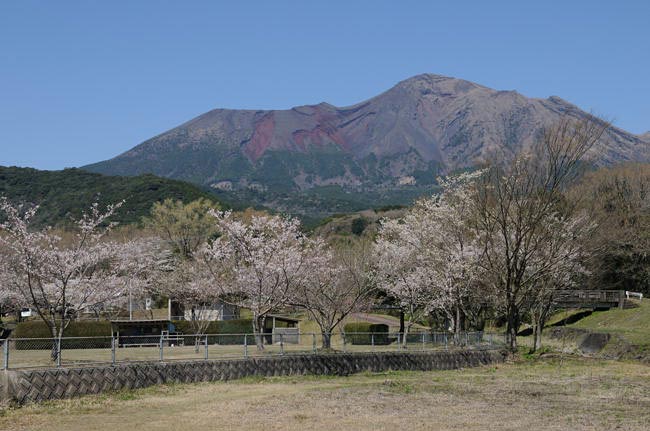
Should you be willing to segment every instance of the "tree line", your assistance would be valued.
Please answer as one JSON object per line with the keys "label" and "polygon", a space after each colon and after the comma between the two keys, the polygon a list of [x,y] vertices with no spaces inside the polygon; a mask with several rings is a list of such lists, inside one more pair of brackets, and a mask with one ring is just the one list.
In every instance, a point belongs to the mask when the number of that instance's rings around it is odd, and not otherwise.
{"label": "tree line", "polygon": [[483,328],[488,320],[504,324],[509,349],[517,350],[517,336],[523,323],[533,326],[534,349],[540,348],[543,329],[554,307],[554,294],[559,290],[585,286],[601,288],[613,285],[648,292],[650,170],[647,165],[629,165],[589,171],[595,145],[610,124],[594,118],[586,121],[566,119],[541,132],[536,144],[515,154],[494,154],[473,171],[438,179],[442,192],[418,201],[398,219],[382,220],[377,234],[334,241],[304,232],[298,219],[251,210],[242,212],[222,211],[216,204],[202,199],[187,204],[169,199],[155,204],[145,221],[146,231],[119,233],[109,219],[121,203],[102,209],[96,204],[66,231],[30,227],[38,207],[0,200],[0,210],[6,219],[0,227],[1,252],[0,299],[4,305],[31,306],[48,326],[53,338],[60,340],[67,325],[81,313],[96,310],[107,312],[128,294],[153,295],[179,300],[192,309],[192,329],[199,335],[206,330],[210,306],[218,300],[251,310],[257,349],[264,350],[262,333],[267,314],[288,307],[301,308],[319,325],[324,350],[330,348],[332,334],[346,317],[388,298],[406,313],[405,333],[415,324],[434,319],[457,338],[464,327]]}

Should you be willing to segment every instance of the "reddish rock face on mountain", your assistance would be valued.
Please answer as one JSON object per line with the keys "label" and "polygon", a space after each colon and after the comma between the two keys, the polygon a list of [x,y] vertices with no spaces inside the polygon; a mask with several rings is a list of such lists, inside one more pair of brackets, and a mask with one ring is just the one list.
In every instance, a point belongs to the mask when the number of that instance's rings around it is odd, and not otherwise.
{"label": "reddish rock face on mountain", "polygon": [[[265,111],[216,109],[151,139],[112,159],[85,167],[95,172],[128,175],[150,172],[158,175],[186,180],[205,185],[271,192],[305,190],[317,187],[336,185],[346,188],[388,189],[406,184],[410,187],[432,183],[440,172],[472,166],[496,151],[507,155],[531,145],[543,127],[551,125],[565,115],[576,118],[586,118],[588,114],[558,97],[543,99],[527,98],[514,91],[496,91],[471,82],[437,75],[424,74],[402,81],[389,90],[365,102],[342,108],[323,103],[284,110]],[[640,137],[612,127],[593,151],[595,163],[604,164],[632,160],[650,161],[649,136]]]}

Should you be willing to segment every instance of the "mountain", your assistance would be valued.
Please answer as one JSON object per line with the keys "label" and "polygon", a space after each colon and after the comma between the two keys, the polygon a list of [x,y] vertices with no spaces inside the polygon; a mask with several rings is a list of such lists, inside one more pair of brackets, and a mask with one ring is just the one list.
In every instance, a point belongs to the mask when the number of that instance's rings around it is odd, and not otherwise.
{"label": "mountain", "polygon": [[[295,213],[324,215],[339,211],[354,211],[375,206],[408,203],[418,196],[435,190],[436,176],[442,173],[471,167],[497,149],[510,155],[532,143],[542,127],[552,124],[565,115],[582,120],[590,115],[556,96],[545,99],[530,99],[514,91],[497,91],[468,81],[425,73],[403,81],[389,90],[367,101],[348,107],[336,107],[326,103],[297,107],[287,110],[213,110],[155,137],[112,159],[84,167],[90,171],[115,175],[132,175],[147,173],[184,180],[225,191],[243,199],[268,205],[276,209]],[[597,165],[631,160],[650,161],[649,145],[639,137],[612,126],[594,151]]]}
{"label": "mountain", "polygon": [[38,225],[64,225],[70,220],[70,216],[78,216],[96,201],[104,205],[126,200],[124,204],[110,220],[125,224],[139,222],[143,216],[148,214],[153,203],[168,198],[179,199],[188,202],[201,198],[206,198],[216,203],[217,200],[213,194],[194,185],[179,181],[147,175],[131,177],[122,177],[106,176],[77,169],[65,169],[61,171],[45,171],[28,168],[8,167],[0,167],[0,196],[6,196],[11,202],[18,203],[24,202],[40,205],[35,221]]}
{"label": "mountain", "polygon": [[650,131],[649,131],[645,133],[641,135],[640,134],[640,138],[648,142],[650,142]]}

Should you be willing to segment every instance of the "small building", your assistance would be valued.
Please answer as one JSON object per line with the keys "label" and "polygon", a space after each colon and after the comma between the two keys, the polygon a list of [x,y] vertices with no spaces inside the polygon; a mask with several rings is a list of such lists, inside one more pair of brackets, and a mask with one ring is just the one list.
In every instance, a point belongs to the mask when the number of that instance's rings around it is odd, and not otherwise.
{"label": "small building", "polygon": [[156,320],[111,320],[112,335],[118,341],[118,347],[148,345],[159,345],[161,336],[165,334],[174,333],[175,329],[173,324],[170,320],[162,319]]}
{"label": "small building", "polygon": [[[220,320],[230,320],[239,319],[240,314],[237,306],[219,301],[208,306],[200,312],[201,320],[215,321]],[[198,313],[196,312],[194,307],[185,306],[187,307],[181,307],[184,309],[182,317],[186,320],[194,320]]]}
{"label": "small building", "polygon": [[300,319],[284,316],[272,314],[268,314],[266,317],[264,330],[265,338],[265,342],[271,344],[278,343],[282,340],[283,343],[298,344],[300,343],[300,331],[299,327]]}

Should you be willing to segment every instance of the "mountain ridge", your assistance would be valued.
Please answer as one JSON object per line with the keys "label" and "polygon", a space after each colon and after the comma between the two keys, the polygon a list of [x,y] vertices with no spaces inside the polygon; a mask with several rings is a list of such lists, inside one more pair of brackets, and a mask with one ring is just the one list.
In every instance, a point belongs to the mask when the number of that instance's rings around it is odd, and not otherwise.
{"label": "mountain ridge", "polygon": [[[402,81],[376,96],[350,106],[338,107],[325,102],[282,110],[248,110],[214,109],[150,139],[112,159],[83,167],[88,170],[106,174],[131,175],[148,172],[161,176],[180,179],[226,191],[251,195],[253,200],[282,211],[306,213],[315,211],[285,196],[316,192],[323,188],[339,187],[338,195],[351,192],[374,193],[381,204],[402,203],[380,198],[384,194],[407,190],[412,196],[432,191],[439,174],[472,167],[496,151],[507,156],[532,145],[540,130],[566,116],[577,119],[588,119],[591,115],[556,95],[546,99],[528,98],[515,91],[499,91],[465,80],[431,74],[420,74]],[[592,154],[596,163],[605,165],[623,161],[650,161],[647,139],[611,126]],[[325,214],[338,209],[319,201],[316,210]]]}
{"label": "mountain ridge", "polygon": [[223,207],[229,206],[208,190],[203,190],[195,185],[151,175],[143,175],[131,177],[116,177],[87,172],[76,168],[69,168],[57,171],[40,170],[29,168],[0,166],[0,194],[15,204],[25,203],[40,205],[35,217],[35,224],[42,226],[47,225],[64,226],[70,223],[70,217],[78,217],[83,211],[87,211],[95,200],[102,206],[124,201],[123,206],[117,210],[111,220],[122,225],[141,222],[142,217],[148,215],[152,205],[167,198],[182,200],[186,203],[201,198],[209,200]]}

